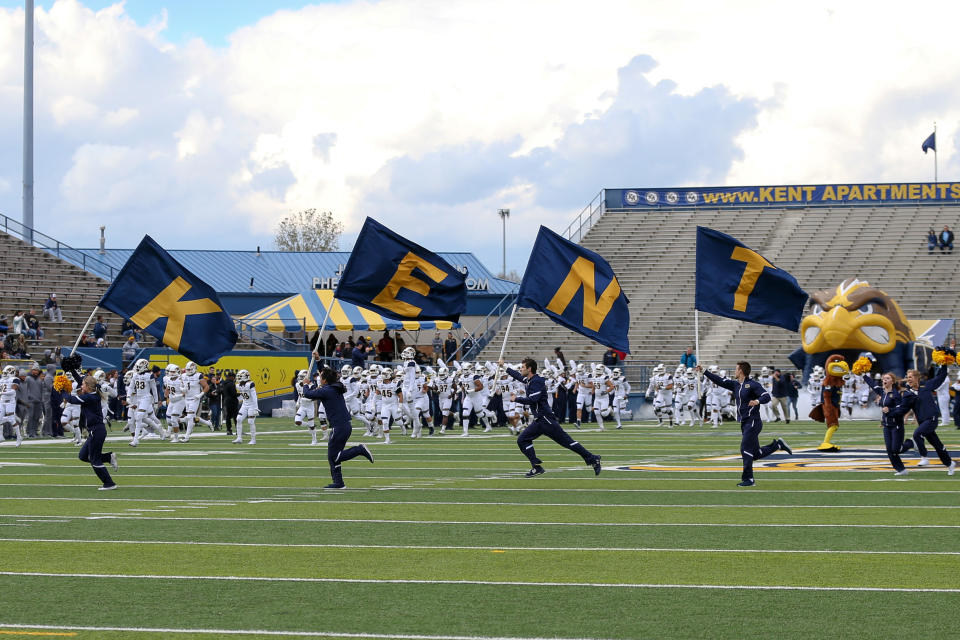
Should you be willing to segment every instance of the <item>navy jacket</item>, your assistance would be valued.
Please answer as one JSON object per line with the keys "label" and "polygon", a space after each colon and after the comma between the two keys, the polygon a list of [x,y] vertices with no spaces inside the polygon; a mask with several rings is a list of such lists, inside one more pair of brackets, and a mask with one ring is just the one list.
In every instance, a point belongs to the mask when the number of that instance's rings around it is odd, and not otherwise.
{"label": "navy jacket", "polygon": [[881,413],[881,425],[888,428],[903,428],[904,424],[903,413],[896,412],[896,408],[902,403],[902,395],[896,388],[888,392],[884,391],[882,385],[875,380],[868,374],[863,374],[863,381],[877,394],[880,400],[880,406],[889,408],[889,412],[885,413]]}
{"label": "navy jacket", "polygon": [[723,378],[709,371],[704,371],[704,375],[714,383],[733,392],[735,397],[738,418],[742,423],[752,419],[760,420],[759,406],[749,406],[749,402],[757,399],[761,405],[771,402],[771,397],[757,380],[747,379],[742,384],[736,380]]}
{"label": "navy jacket", "polygon": [[357,346],[352,350],[351,357],[351,366],[365,368],[366,364],[367,354],[365,350],[359,346]]}
{"label": "navy jacket", "polygon": [[104,427],[100,394],[95,392],[93,393],[85,393],[78,395],[73,395],[66,399],[71,404],[81,405],[81,416],[85,422],[86,428],[92,430],[98,426]]}
{"label": "navy jacket", "polygon": [[526,388],[526,397],[517,396],[515,401],[521,404],[528,405],[536,418],[553,422],[557,421],[550,406],[549,396],[546,390],[545,381],[543,377],[534,375],[528,380],[515,370],[507,367],[506,372],[514,379],[524,383]]}
{"label": "navy jacket", "polygon": [[320,387],[312,386],[304,387],[303,395],[307,398],[319,400],[323,406],[328,420],[333,429],[351,427],[351,418],[346,406],[344,398],[345,388],[340,381]]}
{"label": "navy jacket", "polygon": [[900,417],[904,416],[908,411],[913,410],[919,425],[941,416],[939,406],[935,393],[937,389],[944,383],[948,372],[947,366],[942,365],[936,375],[915,391],[911,389],[903,391],[900,405],[890,412]]}

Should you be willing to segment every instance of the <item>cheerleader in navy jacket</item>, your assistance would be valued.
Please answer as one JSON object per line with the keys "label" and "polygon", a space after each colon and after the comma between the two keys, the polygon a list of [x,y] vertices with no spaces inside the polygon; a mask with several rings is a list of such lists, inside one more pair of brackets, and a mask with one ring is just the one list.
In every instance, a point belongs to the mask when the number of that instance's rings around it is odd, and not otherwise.
{"label": "cheerleader in navy jacket", "polygon": [[955,463],[936,433],[940,417],[940,411],[935,392],[943,383],[946,378],[948,370],[946,365],[941,365],[936,375],[921,386],[919,370],[912,369],[907,372],[906,379],[908,387],[903,391],[901,404],[890,412],[902,418],[910,409],[914,412],[918,425],[913,434],[913,440],[921,457],[917,466],[925,466],[929,463],[924,440],[934,447],[942,463],[947,469],[948,475],[953,475],[956,467]]}
{"label": "cheerleader in navy jacket", "polygon": [[907,471],[899,455],[910,450],[914,445],[911,439],[904,441],[904,430],[903,415],[894,411],[901,403],[902,399],[901,394],[896,388],[897,383],[896,376],[889,372],[883,375],[879,384],[867,373],[862,376],[865,383],[877,394],[882,413],[881,418],[886,452],[892,465],[896,471],[895,475],[906,475]]}

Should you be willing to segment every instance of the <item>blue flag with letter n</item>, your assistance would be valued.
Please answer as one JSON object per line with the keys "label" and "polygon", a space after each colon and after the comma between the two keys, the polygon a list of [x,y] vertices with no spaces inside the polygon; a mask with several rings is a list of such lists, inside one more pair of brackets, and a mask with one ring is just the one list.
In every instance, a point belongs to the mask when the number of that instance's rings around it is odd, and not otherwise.
{"label": "blue flag with letter n", "polygon": [[516,305],[541,311],[555,322],[609,347],[629,354],[629,302],[608,262],[595,252],[569,241],[541,225],[520,286]]}
{"label": "blue flag with letter n", "polygon": [[175,260],[149,236],[145,236],[101,299],[98,305],[132,321],[136,325],[168,346],[200,365],[214,364],[223,354],[232,350],[238,339],[234,322],[225,311],[214,289],[194,275]]}
{"label": "blue flag with letter n", "polygon": [[376,311],[386,317],[401,320],[446,320],[456,322],[466,309],[466,276],[439,256],[408,240],[368,217],[363,226],[337,286],[335,297]]}
{"label": "blue flag with letter n", "polygon": [[777,267],[733,237],[715,230],[697,226],[695,308],[712,314],[760,324],[778,326],[793,331],[798,330],[804,306],[808,297],[791,274]]}

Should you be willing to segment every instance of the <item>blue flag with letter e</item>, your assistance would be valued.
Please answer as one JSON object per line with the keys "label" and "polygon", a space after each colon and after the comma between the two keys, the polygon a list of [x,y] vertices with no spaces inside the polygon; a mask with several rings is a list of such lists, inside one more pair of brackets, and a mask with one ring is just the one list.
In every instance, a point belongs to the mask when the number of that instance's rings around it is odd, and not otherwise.
{"label": "blue flag with letter e", "polygon": [[731,236],[709,228],[697,226],[695,308],[712,314],[760,324],[777,326],[793,331],[798,331],[803,309],[808,297],[792,275],[769,262],[762,256]]}
{"label": "blue flag with letter e", "polygon": [[213,364],[224,354],[232,350],[238,339],[234,322],[224,310],[215,290],[180,264],[149,236],[145,236],[101,299],[98,305],[132,321],[136,325],[168,346],[200,365]]}
{"label": "blue flag with letter e", "polygon": [[457,322],[466,309],[466,276],[436,254],[399,235],[367,216],[341,277],[334,295],[338,299],[350,302],[376,311],[386,317],[399,320],[444,320]]}
{"label": "blue flag with letter e", "polygon": [[608,262],[598,254],[568,240],[541,225],[527,265],[517,298],[517,305],[534,309],[543,313],[555,322],[609,347],[629,354],[629,302]]}

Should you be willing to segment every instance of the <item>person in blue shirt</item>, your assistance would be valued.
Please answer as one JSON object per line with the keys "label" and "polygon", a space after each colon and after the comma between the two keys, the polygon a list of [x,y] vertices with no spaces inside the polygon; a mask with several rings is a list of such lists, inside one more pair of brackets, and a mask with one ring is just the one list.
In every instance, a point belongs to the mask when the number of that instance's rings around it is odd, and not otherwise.
{"label": "person in blue shirt", "polygon": [[[102,449],[107,434],[102,412],[101,397],[97,389],[97,383],[91,375],[82,378],[80,393],[67,398],[68,403],[81,405],[81,417],[85,422],[88,435],[79,452],[79,459],[84,462],[89,462],[102,484],[99,490],[112,490],[117,488],[117,484],[112,479],[104,464],[104,460],[108,460],[115,472],[118,468],[117,455],[112,452],[103,453]],[[78,375],[73,376],[79,380]]]}
{"label": "person in blue shirt", "polygon": [[338,489],[345,488],[341,467],[342,463],[361,455],[373,463],[374,459],[366,445],[362,444],[345,450],[345,446],[352,432],[351,417],[344,400],[345,386],[339,381],[337,372],[326,367],[320,371],[320,387],[313,385],[304,387],[303,395],[308,398],[319,400],[324,408],[332,435],[329,436],[327,454],[332,482],[323,488]]}
{"label": "person in blue shirt", "polygon": [[743,462],[741,481],[738,486],[745,487],[754,486],[753,462],[780,450],[786,451],[789,456],[793,452],[782,438],[775,439],[771,444],[761,447],[759,443],[759,435],[763,427],[758,405],[769,403],[771,398],[759,381],[750,379],[751,366],[748,362],[742,361],[736,364],[736,380],[724,378],[698,367],[711,382],[733,392],[742,435],[740,449]]}
{"label": "person in blue shirt", "polygon": [[[526,396],[511,396],[512,401],[529,406],[534,418],[533,422],[524,429],[517,439],[518,446],[531,463],[531,470],[524,475],[529,478],[545,473],[541,460],[536,456],[533,441],[541,435],[545,435],[560,445],[571,450],[580,455],[588,466],[592,466],[596,476],[601,473],[601,457],[590,452],[581,444],[573,439],[558,423],[551,409],[549,396],[547,392],[544,378],[537,375],[537,362],[531,358],[527,358],[522,361],[521,372],[506,367],[506,373],[516,380],[524,383]],[[499,363],[502,368],[505,364],[501,357]]]}
{"label": "person in blue shirt", "polygon": [[885,412],[901,418],[908,412],[913,410],[918,425],[913,434],[913,441],[920,456],[917,467],[929,465],[924,439],[934,448],[942,463],[947,469],[948,475],[953,475],[957,466],[936,433],[940,417],[940,411],[935,392],[945,381],[948,372],[947,365],[941,365],[936,375],[921,386],[919,370],[913,369],[909,370],[906,375],[907,388],[903,389],[900,406]]}
{"label": "person in blue shirt", "polygon": [[876,382],[869,373],[865,373],[862,377],[865,383],[877,394],[881,411],[881,421],[886,451],[897,476],[907,475],[907,470],[899,455],[913,448],[913,441],[909,439],[904,440],[905,432],[903,418],[903,413],[896,411],[902,401],[901,393],[897,388],[897,379],[893,373],[889,372],[882,375],[880,384]]}

